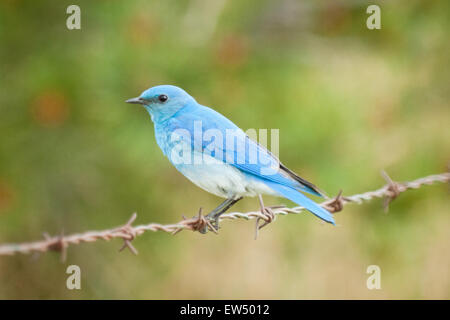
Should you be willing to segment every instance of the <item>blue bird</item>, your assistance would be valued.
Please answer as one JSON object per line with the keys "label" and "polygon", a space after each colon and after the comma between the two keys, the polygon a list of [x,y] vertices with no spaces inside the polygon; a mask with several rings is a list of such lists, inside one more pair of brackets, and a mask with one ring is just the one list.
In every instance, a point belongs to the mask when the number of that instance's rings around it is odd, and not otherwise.
{"label": "blue bird", "polygon": [[[314,185],[296,174],[281,163],[271,152],[248,137],[243,131],[227,118],[210,108],[199,104],[196,100],[182,89],[171,85],[159,85],[151,88],[143,92],[139,97],[130,99],[125,102],[144,106],[150,115],[153,122],[157,144],[175,167],[192,182],[201,188],[226,200],[205,217],[218,228],[219,216],[245,196],[258,196],[262,213],[273,218],[273,213],[270,207],[265,207],[262,198],[263,194],[285,197],[303,207],[321,219],[334,225],[333,215],[300,192],[303,192],[318,196],[323,196],[322,192]],[[264,223],[260,228],[268,223]]]}

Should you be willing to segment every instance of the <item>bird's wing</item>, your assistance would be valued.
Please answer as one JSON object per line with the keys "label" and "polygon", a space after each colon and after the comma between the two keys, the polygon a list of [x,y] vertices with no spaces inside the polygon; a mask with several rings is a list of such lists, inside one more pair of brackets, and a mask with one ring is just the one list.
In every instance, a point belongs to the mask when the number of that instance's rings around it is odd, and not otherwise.
{"label": "bird's wing", "polygon": [[[322,193],[316,186],[300,177],[283,165],[273,154],[264,147],[251,139],[238,127],[228,119],[219,113],[209,108],[208,107],[198,107],[186,110],[169,120],[170,131],[174,131],[178,129],[183,134],[188,132],[190,135],[183,138],[190,140],[191,147],[196,151],[203,153],[208,153],[210,156],[234,166],[242,171],[263,179],[318,196],[322,196]],[[198,138],[198,132],[201,128],[202,137]]]}

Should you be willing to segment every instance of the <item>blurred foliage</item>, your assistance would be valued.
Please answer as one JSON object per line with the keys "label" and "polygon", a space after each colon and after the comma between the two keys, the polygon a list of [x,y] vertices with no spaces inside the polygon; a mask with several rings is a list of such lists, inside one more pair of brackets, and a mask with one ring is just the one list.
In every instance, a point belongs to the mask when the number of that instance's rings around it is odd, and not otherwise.
{"label": "blurred foliage", "polygon": [[[138,211],[138,222],[176,222],[182,214],[194,215],[200,206],[210,210],[222,200],[197,188],[174,169],[155,144],[151,120],[143,109],[123,103],[152,85],[173,84],[184,88],[202,103],[213,107],[243,128],[280,128],[280,156],[285,164],[332,195],[342,189],[348,194],[370,190],[384,184],[378,172],[385,168],[395,179],[406,180],[446,170],[450,154],[449,61],[450,2],[446,1],[296,1],[292,0],[212,1],[59,1],[1,0],[0,9],[0,242],[19,242],[38,239],[44,231],[54,234],[106,228],[125,223],[132,212]],[[325,226],[311,215],[284,217],[262,230],[258,241],[253,241],[253,222],[224,223],[219,236],[183,232],[175,237],[165,234],[148,234],[134,241],[141,254],[117,253],[121,242],[88,244],[69,249],[67,262],[60,264],[58,255],[0,257],[0,298],[334,298],[450,298],[450,229],[448,189],[443,185],[407,192],[394,202],[388,215],[383,213],[380,202],[348,207],[336,216],[338,227]],[[65,289],[67,265],[78,264],[82,271],[82,291]],[[381,6],[382,30],[366,29],[366,7],[375,2]],[[373,263],[382,269],[382,291],[366,289],[366,268]],[[81,6],[81,30],[66,29],[66,7],[72,3]],[[254,210],[258,205],[256,199],[246,199],[232,209],[243,211]],[[281,199],[267,197],[266,203],[278,204]]]}

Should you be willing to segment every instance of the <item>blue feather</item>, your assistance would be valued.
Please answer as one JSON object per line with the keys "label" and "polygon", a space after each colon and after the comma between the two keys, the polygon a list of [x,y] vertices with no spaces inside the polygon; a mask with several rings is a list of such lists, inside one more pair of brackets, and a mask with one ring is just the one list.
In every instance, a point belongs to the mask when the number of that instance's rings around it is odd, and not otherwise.
{"label": "blue feather", "polygon": [[326,210],[322,207],[296,190],[277,183],[271,181],[265,180],[263,182],[281,195],[303,207],[321,219],[331,224],[335,225],[334,219],[332,215]]}

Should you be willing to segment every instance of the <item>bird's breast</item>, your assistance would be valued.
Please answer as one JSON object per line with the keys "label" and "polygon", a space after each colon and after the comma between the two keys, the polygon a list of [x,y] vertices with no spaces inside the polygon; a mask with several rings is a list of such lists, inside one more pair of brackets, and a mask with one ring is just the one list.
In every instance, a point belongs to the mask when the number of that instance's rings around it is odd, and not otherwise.
{"label": "bird's breast", "polygon": [[270,194],[275,195],[277,194],[259,179],[241,171],[232,165],[216,159],[206,154],[194,152],[192,154],[192,163],[173,163],[176,168],[192,182],[204,190],[221,197],[228,198],[238,196],[255,196],[259,194]]}

